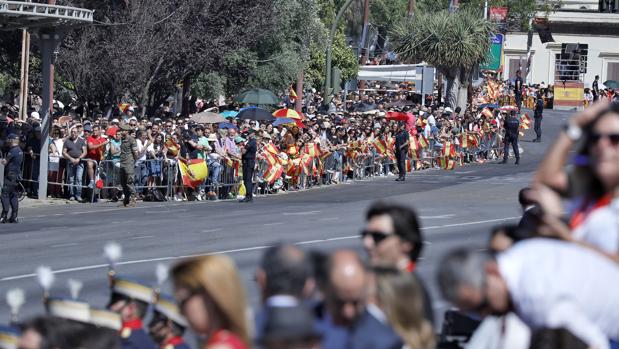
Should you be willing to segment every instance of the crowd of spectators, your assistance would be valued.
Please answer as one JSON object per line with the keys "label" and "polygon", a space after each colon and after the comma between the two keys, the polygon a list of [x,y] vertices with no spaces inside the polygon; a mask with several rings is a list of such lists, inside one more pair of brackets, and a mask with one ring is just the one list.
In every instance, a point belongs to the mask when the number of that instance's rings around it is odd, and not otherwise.
{"label": "crowd of spectators", "polygon": [[[474,104],[466,110],[448,108],[429,99],[423,101],[408,90],[340,94],[325,106],[321,94],[308,91],[302,98],[303,121],[295,123],[277,123],[228,117],[226,123],[198,124],[189,116],[174,115],[164,106],[151,117],[141,116],[142,112],[128,105],[112,108],[106,115],[96,110],[88,112],[84,108],[68,106],[54,113],[49,141],[41,141],[41,114],[31,110],[26,120],[19,120],[15,107],[3,106],[0,115],[0,143],[10,132],[19,135],[25,155],[24,184],[30,196],[37,197],[41,145],[47,145],[49,153],[48,196],[90,202],[100,199],[120,200],[118,165],[120,158],[120,124],[129,124],[138,145],[139,158],[136,164],[135,181],[140,198],[150,199],[164,197],[175,200],[230,198],[238,191],[238,165],[247,130],[255,130],[259,144],[256,189],[265,192],[303,188],[311,185],[334,183],[356,177],[397,174],[394,152],[394,139],[400,123],[404,123],[412,141],[408,152],[409,170],[433,168],[451,168],[457,164],[500,158],[504,114],[498,110],[480,109]],[[176,162],[204,158],[211,175],[195,190],[186,190],[178,177]],[[267,166],[263,152],[269,143],[274,146],[285,168],[277,176],[264,179]],[[243,107],[232,102],[215,108],[199,100],[200,110],[237,113]],[[303,157],[312,147],[310,163],[302,165],[291,160]],[[294,101],[286,94],[277,108],[294,107]]]}

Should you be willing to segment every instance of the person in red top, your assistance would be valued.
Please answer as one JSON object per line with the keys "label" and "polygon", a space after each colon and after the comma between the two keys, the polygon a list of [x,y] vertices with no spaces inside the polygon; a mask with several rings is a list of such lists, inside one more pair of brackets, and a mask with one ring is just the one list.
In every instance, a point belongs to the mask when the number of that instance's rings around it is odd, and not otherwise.
{"label": "person in red top", "polygon": [[222,255],[209,255],[190,259],[178,264],[173,268],[171,273],[175,289],[175,296],[178,304],[189,325],[200,339],[204,341],[203,349],[246,349],[251,347],[248,331],[248,325],[246,315],[247,306],[243,287],[236,268],[229,257]]}
{"label": "person in red top", "polygon": [[101,136],[101,129],[99,125],[90,126],[86,125],[84,128],[85,137],[87,142],[87,152],[86,159],[94,161],[87,161],[87,170],[89,181],[88,188],[93,189],[94,187],[95,177],[94,172],[98,162],[102,161],[105,148],[109,141]]}

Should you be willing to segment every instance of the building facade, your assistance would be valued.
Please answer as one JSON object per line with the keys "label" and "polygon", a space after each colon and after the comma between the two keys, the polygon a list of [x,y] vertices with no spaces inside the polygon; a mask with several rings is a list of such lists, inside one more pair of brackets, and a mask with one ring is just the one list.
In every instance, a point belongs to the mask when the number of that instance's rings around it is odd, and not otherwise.
{"label": "building facade", "polygon": [[[534,35],[531,49],[532,57],[529,73],[526,77],[527,83],[538,84],[543,82],[547,85],[556,85],[567,80],[578,80],[583,83],[584,87],[590,87],[596,75],[600,75],[600,81],[613,80],[619,80],[619,14],[615,11],[619,7],[616,0],[562,0],[561,7],[547,16],[550,29],[555,42],[542,43],[536,32]],[[527,32],[508,32],[505,39],[503,74],[503,78],[513,78],[519,68],[524,72],[527,62]],[[565,55],[562,56],[562,44],[572,44],[571,47],[575,47],[579,44],[586,44],[586,71],[576,69],[575,76],[568,76],[564,73],[565,67]],[[543,17],[547,14],[539,13],[538,17]]]}

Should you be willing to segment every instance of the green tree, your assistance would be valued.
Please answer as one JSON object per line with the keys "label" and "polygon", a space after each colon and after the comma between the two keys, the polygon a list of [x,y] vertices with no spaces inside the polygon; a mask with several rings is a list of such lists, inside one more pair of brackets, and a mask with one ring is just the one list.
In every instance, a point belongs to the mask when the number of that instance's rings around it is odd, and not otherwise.
{"label": "green tree", "polygon": [[473,68],[485,59],[490,45],[490,36],[494,29],[491,23],[483,19],[479,12],[471,9],[465,9],[452,14],[443,11],[435,13],[428,13],[418,14],[397,24],[391,32],[391,37],[394,43],[395,50],[403,60],[413,63],[424,61],[433,66],[447,78],[446,105],[452,107],[459,106],[464,109],[466,105],[466,93],[469,79],[472,73]]}
{"label": "green tree", "polygon": [[389,30],[393,27],[394,23],[398,22],[407,16],[408,4],[408,0],[372,0],[370,3],[370,20],[373,26],[376,28],[378,36],[376,50],[379,54],[384,48],[385,42],[387,38]]}

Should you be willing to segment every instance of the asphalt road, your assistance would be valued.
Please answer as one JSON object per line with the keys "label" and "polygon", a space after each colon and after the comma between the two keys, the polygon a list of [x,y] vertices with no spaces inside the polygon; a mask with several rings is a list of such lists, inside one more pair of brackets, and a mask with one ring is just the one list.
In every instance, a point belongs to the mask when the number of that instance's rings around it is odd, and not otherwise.
{"label": "asphalt road", "polygon": [[545,150],[558,133],[561,125],[570,114],[546,111],[543,143],[525,142],[534,138],[532,129],[524,137],[521,165],[488,163],[460,167],[453,171],[430,170],[413,174],[404,183],[394,182],[394,177],[381,178],[256,199],[252,205],[232,202],[142,203],[135,208],[118,208],[109,204],[56,205],[21,209],[22,221],[19,225],[0,225],[0,317],[0,323],[8,321],[8,310],[3,297],[10,288],[19,287],[26,291],[27,303],[22,310],[22,318],[42,313],[41,292],[33,273],[38,266],[47,265],[57,272],[51,295],[68,296],[67,280],[72,277],[85,283],[80,297],[96,306],[105,306],[108,294],[105,262],[102,255],[102,248],[107,241],[116,241],[123,246],[124,254],[117,272],[154,284],[156,263],[171,264],[186,256],[226,252],[236,261],[246,286],[250,304],[257,305],[259,296],[253,276],[257,262],[267,246],[281,240],[297,243],[306,249],[332,250],[342,248],[362,249],[358,234],[364,223],[364,212],[371,202],[378,199],[398,201],[414,206],[421,218],[426,246],[418,269],[431,290],[438,319],[447,306],[436,292],[435,273],[440,257],[455,246],[470,245],[484,248],[490,227],[498,224],[516,221],[520,214],[516,196],[519,189],[527,185]]}

